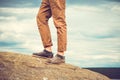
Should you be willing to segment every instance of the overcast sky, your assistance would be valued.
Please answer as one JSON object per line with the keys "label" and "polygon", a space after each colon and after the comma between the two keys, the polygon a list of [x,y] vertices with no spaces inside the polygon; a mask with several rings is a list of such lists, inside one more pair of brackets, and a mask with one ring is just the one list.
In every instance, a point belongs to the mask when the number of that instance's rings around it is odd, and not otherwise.
{"label": "overcast sky", "polygon": [[[120,67],[120,15],[120,0],[67,0],[66,12],[66,16],[68,32],[68,49],[65,55],[67,60],[67,63],[69,63],[82,67]],[[19,53],[32,54],[32,52],[35,52],[43,50],[42,44],[38,30],[36,23],[36,17],[40,4],[41,0],[0,0],[0,51],[19,52]],[[56,30],[53,24],[52,19],[50,19],[49,23],[52,34],[52,37],[54,45],[53,48],[53,52],[56,53],[57,40],[56,37]]]}

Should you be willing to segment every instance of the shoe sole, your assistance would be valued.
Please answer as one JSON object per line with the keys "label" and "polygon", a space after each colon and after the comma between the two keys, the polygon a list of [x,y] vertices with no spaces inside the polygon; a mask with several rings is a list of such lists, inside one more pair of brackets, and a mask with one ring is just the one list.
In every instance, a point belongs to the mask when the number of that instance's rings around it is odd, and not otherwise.
{"label": "shoe sole", "polygon": [[65,62],[63,63],[57,63],[45,62],[45,64],[50,65],[60,65],[65,64]]}
{"label": "shoe sole", "polygon": [[50,61],[52,60],[48,59],[47,63],[52,64],[64,64],[66,62],[64,61],[58,63],[54,63]]}
{"label": "shoe sole", "polygon": [[38,58],[42,58],[44,59],[53,58],[51,57],[46,57],[34,55],[31,56]]}

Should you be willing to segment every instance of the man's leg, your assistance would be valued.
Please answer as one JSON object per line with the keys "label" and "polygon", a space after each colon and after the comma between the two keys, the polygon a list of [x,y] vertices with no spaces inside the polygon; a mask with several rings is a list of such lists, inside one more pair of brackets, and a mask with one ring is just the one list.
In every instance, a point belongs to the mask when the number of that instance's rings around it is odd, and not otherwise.
{"label": "man's leg", "polygon": [[52,49],[51,48],[52,44],[50,30],[49,31],[48,21],[51,16],[51,11],[49,3],[49,0],[42,0],[42,3],[37,16],[37,22],[38,28],[40,33],[44,48],[46,48],[41,52],[37,53],[33,53],[33,55],[43,57],[52,58],[53,56]]}
{"label": "man's leg", "polygon": [[58,51],[56,56],[50,60],[50,63],[56,64],[63,63],[65,62],[64,51],[66,51],[67,39],[67,31],[66,27],[65,14],[65,0],[48,0],[50,1],[50,5],[51,9],[54,22],[55,25],[57,30],[58,44]]}
{"label": "man's leg", "polygon": [[39,11],[37,17],[37,22],[38,28],[40,33],[44,48],[48,50],[49,51],[51,51],[52,42],[51,39],[51,35],[50,30],[48,25],[48,21],[51,16],[51,11],[49,3],[49,0],[43,0]]}
{"label": "man's leg", "polygon": [[65,14],[65,0],[48,0],[50,1],[50,5],[51,9],[54,22],[55,26],[56,26],[58,39],[58,55],[60,53],[61,54],[65,53],[63,52],[66,51],[67,39],[67,31],[66,27]]}

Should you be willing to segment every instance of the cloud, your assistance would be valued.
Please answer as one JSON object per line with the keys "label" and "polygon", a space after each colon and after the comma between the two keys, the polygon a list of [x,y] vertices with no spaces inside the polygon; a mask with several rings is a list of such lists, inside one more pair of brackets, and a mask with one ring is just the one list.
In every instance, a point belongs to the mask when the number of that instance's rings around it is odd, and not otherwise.
{"label": "cloud", "polygon": [[104,2],[106,1],[104,0],[102,0],[98,1],[94,0],[88,1],[90,0],[83,0],[85,1],[81,0],[76,0],[72,1],[74,0],[71,0],[67,1],[67,4],[70,5],[93,5],[100,4]]}
{"label": "cloud", "polygon": [[7,19],[5,20],[14,19],[23,20],[27,19],[36,18],[36,15],[38,11],[38,8],[0,8],[1,13],[0,14],[0,18],[1,22],[4,18],[4,20]]}
{"label": "cloud", "polygon": [[106,0],[109,1],[116,2],[120,2],[120,0]]}
{"label": "cloud", "polygon": [[100,0],[98,1],[94,0],[88,1],[90,0],[67,0],[67,4],[68,6],[75,5],[80,5],[78,6],[83,5],[81,6],[85,5],[89,6],[87,5],[91,6],[95,5],[93,6],[99,6],[103,4],[106,4],[115,3],[115,4],[120,2],[119,0]]}
{"label": "cloud", "polygon": [[2,20],[6,21],[15,20],[17,18],[13,16],[7,17],[1,16],[0,19],[0,21],[4,21]]}
{"label": "cloud", "polygon": [[[40,50],[39,49],[39,47],[35,45],[40,45],[42,46],[40,42],[40,38],[35,36],[39,36],[37,27],[36,22],[36,18],[35,20],[37,11],[38,8],[34,9],[30,8],[23,8],[25,9],[21,8],[0,8],[1,12],[7,14],[11,14],[7,16],[0,16],[0,21],[1,19],[0,25],[3,25],[0,28],[0,51],[14,51],[18,52],[21,51],[27,53],[34,51]],[[31,45],[32,44],[34,45]]]}
{"label": "cloud", "polygon": [[0,10],[3,14],[4,13],[17,14],[24,14],[22,13],[26,14],[31,13],[31,14],[36,10],[34,9],[39,9],[37,8],[0,8]]}
{"label": "cloud", "polygon": [[120,12],[120,5],[116,5],[112,7],[111,10],[111,11],[116,13],[119,14]]}
{"label": "cloud", "polygon": [[[68,63],[71,63],[75,65],[79,65],[81,67],[119,67],[120,65],[119,66],[120,59],[119,52],[113,52],[113,50],[109,51],[111,50],[106,50],[106,48],[102,49],[101,50],[101,46],[100,49],[96,48],[94,48],[91,46],[92,47],[91,49],[89,48],[84,47],[83,49],[83,47],[79,47],[79,51],[72,50],[67,52],[68,53],[70,53],[65,55],[71,57],[67,59]],[[86,45],[87,46],[90,44]],[[94,43],[93,44],[94,46]]]}
{"label": "cloud", "polygon": [[[68,11],[71,11],[76,10],[73,12],[66,13],[68,14],[72,16],[73,17],[67,17],[69,18],[73,21],[70,22],[74,22],[75,25],[76,23],[76,26],[80,26],[79,29],[77,28],[73,29],[78,31],[79,30],[81,31],[80,34],[83,34],[85,36],[89,37],[89,36],[97,38],[106,38],[118,36],[119,37],[119,35],[118,35],[120,30],[119,27],[120,23],[119,25],[119,15],[117,15],[113,10],[112,12],[110,7],[109,10],[109,11],[105,9],[102,7],[96,7],[92,6],[94,7],[89,6],[91,7],[87,6],[73,6],[72,8],[68,8]],[[71,26],[75,26],[71,23],[70,27]],[[114,4],[113,7],[115,6]],[[75,15],[72,14],[77,14]],[[77,16],[78,18],[75,17]],[[72,20],[77,20],[75,21]],[[89,28],[88,26],[89,23]],[[90,30],[91,29],[93,30]],[[86,32],[88,33],[85,33]]]}
{"label": "cloud", "polygon": [[69,11],[71,8],[72,7],[72,10],[73,9],[77,12],[83,11],[82,12],[84,11],[87,12],[101,12],[103,10],[97,7],[91,6],[84,6],[72,5],[74,6],[69,7],[68,8]]}
{"label": "cloud", "polygon": [[[69,34],[68,39],[69,48],[67,53],[69,53],[65,55],[72,57],[68,61],[83,67],[89,66],[93,67],[94,65],[99,66],[110,66],[108,67],[120,66],[120,65],[117,65],[119,62],[120,61],[118,56],[120,55],[119,53],[120,51],[119,49],[120,45],[119,43],[120,39],[120,33],[119,24],[120,26],[119,20],[120,16],[113,11],[111,11],[112,7],[116,6],[115,5],[115,4],[110,7],[109,8],[105,6],[101,5],[101,7],[91,6],[72,6],[67,8],[67,14],[70,14],[68,15],[67,16],[68,26],[68,30]],[[88,61],[93,61],[89,65]],[[99,64],[97,63],[99,60]],[[115,55],[117,56],[112,56]],[[108,4],[107,5],[108,7]],[[71,59],[73,60],[70,60]],[[116,62],[113,62],[114,61]],[[110,63],[112,64],[109,64]]]}
{"label": "cloud", "polygon": [[0,0],[0,7],[17,7],[21,8],[28,7],[38,7],[41,1],[42,0],[34,0],[36,1],[32,0],[23,0],[25,1],[21,0],[17,1],[19,0]]}

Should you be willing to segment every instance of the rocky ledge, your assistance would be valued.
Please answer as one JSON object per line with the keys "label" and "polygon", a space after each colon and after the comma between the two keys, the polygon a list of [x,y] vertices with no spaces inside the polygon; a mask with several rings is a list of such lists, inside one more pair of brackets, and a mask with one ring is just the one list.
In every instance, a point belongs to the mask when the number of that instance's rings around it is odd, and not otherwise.
{"label": "rocky ledge", "polygon": [[110,80],[109,78],[99,73],[95,72],[85,69],[79,68],[79,67],[68,64],[62,64],[58,65],[52,64],[46,64],[46,61],[47,59],[33,57],[30,55],[21,54],[17,53],[1,52],[0,53],[0,80]]}

